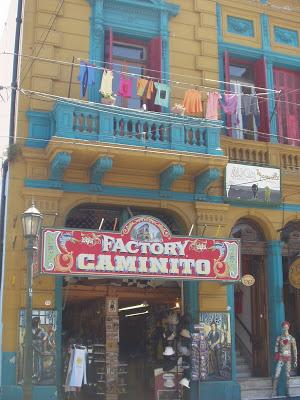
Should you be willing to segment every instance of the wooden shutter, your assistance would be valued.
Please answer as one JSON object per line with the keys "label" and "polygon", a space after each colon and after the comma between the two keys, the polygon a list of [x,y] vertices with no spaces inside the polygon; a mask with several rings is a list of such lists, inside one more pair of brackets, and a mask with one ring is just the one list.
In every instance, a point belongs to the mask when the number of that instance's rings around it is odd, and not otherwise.
{"label": "wooden shutter", "polygon": [[[225,90],[228,91],[229,94],[231,89],[230,86],[230,58],[229,53],[228,51],[224,51],[224,81],[228,83],[225,84]],[[228,128],[231,127],[232,123],[231,122],[231,116],[228,114],[226,114],[226,125]],[[226,131],[229,136],[232,136],[232,132],[231,129]]]}
{"label": "wooden shutter", "polygon": [[283,100],[277,102],[277,117],[278,133],[281,143],[285,143],[299,146],[300,132],[300,120],[298,108],[296,104],[300,104],[300,74],[296,72],[283,69],[274,68],[274,78],[276,90],[282,90],[278,100]]}
{"label": "wooden shutter", "polygon": [[[258,133],[258,141],[270,141],[270,135],[269,137],[270,129],[270,117],[268,103],[268,96],[260,96],[264,98],[258,98],[259,103],[260,115],[260,126],[258,130],[261,134]],[[263,89],[256,89],[257,96],[261,93],[266,93],[267,84],[266,73],[266,66],[265,59],[261,57],[254,65],[254,76],[255,86],[262,88]]]}
{"label": "wooden shutter", "polygon": [[[147,75],[152,77],[154,81],[160,81],[162,77],[162,41],[161,37],[155,37],[148,43],[147,50],[147,69],[148,67]],[[148,109],[154,111],[161,111],[161,107],[154,105],[154,97],[148,103]]]}

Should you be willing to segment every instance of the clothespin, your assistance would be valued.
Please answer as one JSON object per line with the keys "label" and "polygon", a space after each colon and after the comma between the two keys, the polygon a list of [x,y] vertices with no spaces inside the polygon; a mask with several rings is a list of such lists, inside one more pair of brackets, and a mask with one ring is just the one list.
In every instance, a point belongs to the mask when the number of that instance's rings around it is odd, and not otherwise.
{"label": "clothespin", "polygon": [[203,238],[203,236],[205,232],[207,227],[206,223],[203,227],[202,233],[201,235]]}

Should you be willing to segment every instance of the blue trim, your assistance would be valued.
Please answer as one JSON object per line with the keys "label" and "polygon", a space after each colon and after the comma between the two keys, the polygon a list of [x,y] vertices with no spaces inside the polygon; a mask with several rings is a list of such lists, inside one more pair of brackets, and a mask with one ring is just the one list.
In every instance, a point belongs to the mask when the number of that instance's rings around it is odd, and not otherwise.
{"label": "blue trim", "polygon": [[50,179],[59,181],[63,181],[64,173],[71,161],[71,154],[67,152],[60,152],[55,155],[55,156],[51,162],[50,171]]}
{"label": "blue trim", "polygon": [[248,19],[238,17],[230,15],[228,15],[227,18],[227,32],[246,37],[254,37],[254,28],[253,21]]}
{"label": "blue trim", "polygon": [[[267,268],[268,300],[269,333],[269,360],[270,370],[274,375],[275,364],[273,360],[276,337],[280,334],[282,321],[285,319],[285,312],[283,300],[283,278],[282,255],[282,242],[278,240],[274,240],[267,243]],[[279,392],[282,396],[282,385],[280,385]]]}
{"label": "blue trim", "polygon": [[240,390],[240,386],[238,382],[230,381],[222,381],[220,382],[217,381],[213,382],[200,382],[200,388],[199,395],[197,399],[214,400],[239,400],[241,397]]}
{"label": "blue trim", "polygon": [[[274,92],[269,92],[269,99],[270,121],[270,139],[271,143],[277,143],[279,142],[278,137],[277,120],[275,96]],[[266,76],[267,86],[268,88],[273,90],[274,88],[274,82],[273,63],[266,60]]]}
{"label": "blue trim", "polygon": [[95,162],[90,169],[90,183],[96,185],[102,185],[102,180],[107,171],[111,170],[113,163],[112,157],[108,157],[104,156],[106,157],[101,157],[97,160]]}
{"label": "blue trim", "polygon": [[63,277],[59,276],[55,278],[55,308],[57,312],[57,318],[56,341],[56,387],[59,399],[61,394],[62,380],[62,297]]}
{"label": "blue trim", "polygon": [[262,47],[263,51],[271,51],[270,39],[269,22],[269,16],[265,14],[261,14],[260,18],[261,26],[261,27]]}
{"label": "blue trim", "polygon": [[166,169],[160,174],[160,190],[165,191],[170,191],[172,186],[174,182],[184,174],[185,170],[184,166],[180,164],[175,164],[170,166]]}
{"label": "blue trim", "polygon": [[[96,195],[123,197],[141,198],[157,200],[161,199],[161,190],[156,190],[124,187],[120,187],[104,185],[99,187],[92,184],[80,183],[62,182],[60,189],[67,192],[74,193],[87,193]],[[168,191],[168,200],[186,202],[193,202],[198,200],[198,196],[193,193]],[[45,189],[51,189],[55,188],[55,182],[48,180],[41,180],[25,179],[24,182],[25,187]],[[285,203],[272,207],[272,210],[292,212],[300,211],[300,204],[287,204]],[[206,197],[206,202],[224,204],[224,196],[210,196],[210,195]],[[251,208],[256,209],[262,209],[269,208],[267,204],[251,204]],[[246,202],[243,204],[234,204],[235,207],[245,208],[249,208],[250,204]]]}
{"label": "blue trim", "polygon": [[219,169],[217,168],[209,168],[203,172],[195,178],[195,194],[197,195],[197,199],[200,200],[204,200],[208,197],[207,196],[206,192],[209,185],[213,182],[219,179],[221,174]]}
{"label": "blue trim", "polygon": [[275,42],[282,44],[286,46],[290,46],[296,48],[300,47],[299,46],[299,35],[297,30],[294,30],[285,28],[278,26],[274,26],[274,30]]}
{"label": "blue trim", "polygon": [[236,350],[235,329],[235,318],[234,297],[234,286],[233,284],[229,284],[228,286],[227,284],[227,304],[229,308],[230,317],[231,333],[231,343],[232,349],[231,347],[232,365],[232,381],[236,381],[237,377],[236,362]]}
{"label": "blue trim", "polygon": [[9,386],[16,385],[17,375],[16,369],[17,361],[17,353],[15,352],[2,352],[2,369],[1,386]]}
{"label": "blue trim", "polygon": [[[28,134],[28,138],[26,141],[26,146],[42,148],[47,146],[48,142],[51,137],[53,128],[53,124],[54,122],[52,117],[52,113],[48,112],[36,111],[28,110],[26,114],[29,123]],[[44,140],[38,140],[42,138]]]}

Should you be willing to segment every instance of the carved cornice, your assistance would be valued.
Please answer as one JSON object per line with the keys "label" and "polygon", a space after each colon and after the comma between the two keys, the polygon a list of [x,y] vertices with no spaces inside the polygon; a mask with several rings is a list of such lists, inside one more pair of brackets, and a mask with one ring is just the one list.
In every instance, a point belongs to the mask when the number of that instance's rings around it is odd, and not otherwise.
{"label": "carved cornice", "polygon": [[160,174],[160,190],[165,191],[170,191],[173,183],[184,174],[185,170],[183,165],[181,164],[175,164],[170,166]]}
{"label": "carved cornice", "polygon": [[207,195],[206,192],[207,188],[211,183],[220,178],[220,170],[216,168],[209,168],[195,178],[195,195],[197,200],[205,199]]}
{"label": "carved cornice", "polygon": [[69,165],[71,161],[71,154],[67,152],[60,152],[55,155],[55,156],[51,162],[50,171],[50,176],[49,178],[56,181],[62,181],[63,179],[64,173],[66,169]]}
{"label": "carved cornice", "polygon": [[106,172],[112,169],[113,161],[111,157],[109,157],[105,156],[98,159],[92,166],[90,170],[90,183],[101,187],[102,183],[102,180]]}

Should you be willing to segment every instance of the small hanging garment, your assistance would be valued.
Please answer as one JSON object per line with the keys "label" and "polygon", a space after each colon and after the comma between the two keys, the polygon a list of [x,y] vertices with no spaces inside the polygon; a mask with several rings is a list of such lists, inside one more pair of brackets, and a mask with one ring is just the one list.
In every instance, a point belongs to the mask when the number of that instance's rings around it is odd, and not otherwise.
{"label": "small hanging garment", "polygon": [[87,351],[85,347],[79,347],[81,348],[74,347],[76,348],[71,349],[71,354],[68,369],[66,380],[66,387],[82,387],[82,383],[87,384],[86,373],[86,367]]}
{"label": "small hanging garment", "polygon": [[154,83],[154,84],[157,91],[156,94],[154,102],[155,105],[158,105],[164,107],[168,107],[169,105],[169,103],[170,89],[168,85],[157,82]]}
{"label": "small hanging garment", "polygon": [[103,72],[101,84],[100,89],[100,93],[106,95],[111,95],[113,91],[112,90],[113,72],[110,70],[104,70]]}
{"label": "small hanging garment", "polygon": [[137,95],[140,97],[142,97],[144,94],[146,87],[148,83],[148,80],[143,78],[141,78],[137,80]]}
{"label": "small hanging garment", "polygon": [[154,90],[154,83],[151,79],[148,84],[146,98],[148,99],[146,100],[151,100],[152,98],[152,97]]}
{"label": "small hanging garment", "polygon": [[258,99],[256,95],[257,94],[242,94],[241,97],[241,110],[243,122],[243,127],[244,129],[248,129],[248,124],[249,118],[248,120],[249,115],[253,115],[255,119],[256,127],[259,128],[260,124],[260,112],[258,103]]}
{"label": "small hanging garment", "polygon": [[80,67],[79,74],[77,78],[80,82],[80,97],[85,97],[87,91],[87,87],[92,85],[95,84],[95,69],[94,67],[83,62],[80,62]]}
{"label": "small hanging garment", "polygon": [[190,89],[185,92],[183,103],[184,108],[185,106],[185,112],[189,114],[196,114],[202,112],[202,105],[201,92],[197,90],[191,89]]}
{"label": "small hanging garment", "polygon": [[123,76],[125,75],[121,75],[120,80],[119,86],[118,95],[125,98],[129,98],[132,97],[132,80],[125,77]]}
{"label": "small hanging garment", "polygon": [[206,119],[214,120],[218,120],[218,105],[220,98],[221,100],[221,95],[217,92],[212,92],[208,94],[207,106],[206,113]]}

